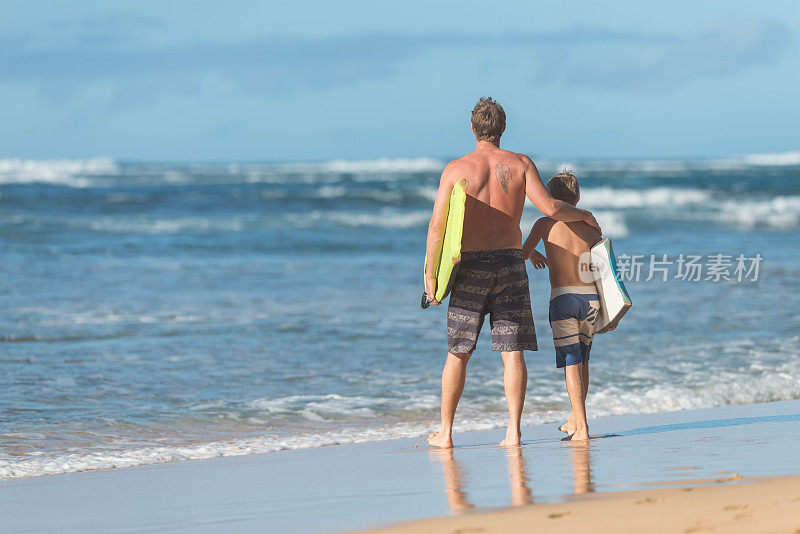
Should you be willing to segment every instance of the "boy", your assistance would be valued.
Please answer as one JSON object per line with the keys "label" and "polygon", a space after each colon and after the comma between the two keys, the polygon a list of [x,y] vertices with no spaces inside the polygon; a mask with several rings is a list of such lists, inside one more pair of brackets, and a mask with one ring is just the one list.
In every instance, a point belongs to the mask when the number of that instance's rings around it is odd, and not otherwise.
{"label": "boy", "polygon": [[[564,441],[589,440],[585,408],[589,374],[588,365],[590,351],[600,305],[593,280],[584,273],[582,278],[579,258],[590,251],[590,247],[601,240],[601,232],[582,222],[559,222],[546,216],[537,220],[523,246],[523,256],[530,259],[536,269],[548,267],[551,286],[551,294],[549,315],[555,346],[557,368],[565,368],[565,379],[572,410],[569,421],[558,429],[568,434]],[[571,172],[565,171],[550,179],[546,186],[553,198],[561,200],[575,206],[580,198],[578,180]],[[534,249],[540,240],[544,241],[546,257]]]}

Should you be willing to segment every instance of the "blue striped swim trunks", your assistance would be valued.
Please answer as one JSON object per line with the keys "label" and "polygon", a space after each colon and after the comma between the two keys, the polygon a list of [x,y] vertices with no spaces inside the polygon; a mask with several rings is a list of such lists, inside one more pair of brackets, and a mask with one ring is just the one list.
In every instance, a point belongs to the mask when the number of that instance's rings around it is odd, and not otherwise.
{"label": "blue striped swim trunks", "polygon": [[598,295],[594,286],[565,286],[552,288],[549,311],[549,320],[551,325],[556,354],[556,364],[557,368],[573,365],[588,361],[600,306]]}

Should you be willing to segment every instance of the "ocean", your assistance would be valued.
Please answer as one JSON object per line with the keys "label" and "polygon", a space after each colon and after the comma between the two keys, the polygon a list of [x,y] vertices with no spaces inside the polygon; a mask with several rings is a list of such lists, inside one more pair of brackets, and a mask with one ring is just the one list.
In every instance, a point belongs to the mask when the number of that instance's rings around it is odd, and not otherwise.
{"label": "ocean", "polygon": [[[146,164],[103,159],[46,161],[0,160],[0,477],[20,477],[423,435],[437,426],[440,375],[445,353],[445,307],[420,310],[426,228],[444,158],[272,164]],[[537,161],[544,179],[565,166],[574,169],[582,184],[581,204],[595,213],[630,278],[624,281],[635,305],[614,332],[597,336],[592,350],[589,417],[800,399],[800,152],[688,161]],[[546,272],[528,266],[540,351],[527,353],[529,384],[523,423],[563,422],[569,407],[562,374],[556,369],[547,315],[549,288]],[[490,351],[488,323],[468,368],[467,384],[457,415],[457,430],[501,428],[506,422],[500,355]],[[540,214],[529,204],[521,221],[524,235]]]}

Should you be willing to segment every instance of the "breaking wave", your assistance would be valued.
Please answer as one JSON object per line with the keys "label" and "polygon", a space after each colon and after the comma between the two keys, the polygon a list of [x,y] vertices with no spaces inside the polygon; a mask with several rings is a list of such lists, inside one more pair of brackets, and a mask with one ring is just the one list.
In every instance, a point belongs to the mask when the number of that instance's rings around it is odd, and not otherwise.
{"label": "breaking wave", "polygon": [[118,175],[120,168],[114,161],[108,158],[94,158],[83,160],[38,160],[0,159],[0,184],[14,184],[37,183],[60,185],[72,187],[86,187],[92,185],[91,177],[103,175]]}

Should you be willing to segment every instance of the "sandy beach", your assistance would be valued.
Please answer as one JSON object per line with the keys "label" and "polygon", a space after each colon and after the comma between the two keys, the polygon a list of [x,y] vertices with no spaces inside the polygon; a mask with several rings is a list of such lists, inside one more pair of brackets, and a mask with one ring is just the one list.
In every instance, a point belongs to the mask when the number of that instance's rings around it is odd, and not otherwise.
{"label": "sandy beach", "polygon": [[510,509],[409,523],[372,531],[377,534],[434,533],[461,533],[556,532],[565,533],[602,532],[630,533],[646,531],[652,533],[701,532],[752,533],[800,533],[800,477],[775,477],[764,479],[745,479],[734,475],[713,480],[698,480],[692,482],[701,486],[592,495],[566,503],[536,505]]}
{"label": "sandy beach", "polygon": [[800,400],[598,419],[592,423],[593,440],[586,446],[563,443],[553,424],[525,427],[524,446],[511,452],[498,446],[502,429],[459,434],[453,451],[428,450],[411,438],[85,472],[0,480],[0,499],[4,532],[263,532],[298,533],[349,531],[391,526],[388,532],[507,532],[539,523],[572,529],[603,524],[616,531],[633,531],[646,522],[652,532],[700,531],[714,528],[718,532],[794,532],[797,527],[800,465]]}

